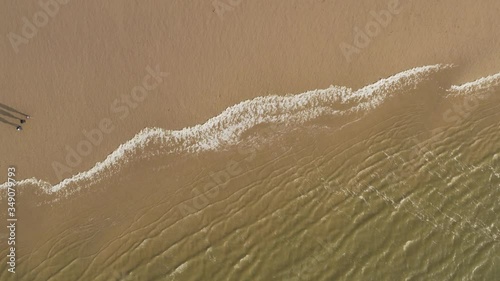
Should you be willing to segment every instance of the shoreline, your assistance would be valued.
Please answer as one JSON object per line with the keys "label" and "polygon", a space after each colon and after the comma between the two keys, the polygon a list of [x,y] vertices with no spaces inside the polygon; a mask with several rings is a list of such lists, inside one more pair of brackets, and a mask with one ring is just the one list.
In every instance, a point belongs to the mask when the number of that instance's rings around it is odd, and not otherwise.
{"label": "shoreline", "polygon": [[[372,1],[368,3],[334,2],[295,3],[291,5],[281,2],[269,4],[265,1],[243,2],[222,14],[222,19],[213,10],[212,3],[165,3],[154,5],[124,5],[117,1],[106,3],[92,0],[84,3],[71,1],[61,6],[57,14],[15,55],[6,36],[0,45],[5,76],[0,101],[34,116],[21,134],[3,125],[4,137],[0,141],[0,167],[17,164],[20,178],[37,178],[54,183],[58,177],[51,164],[55,162],[63,163],[67,154],[66,147],[76,147],[84,138],[81,132],[99,128],[99,121],[114,114],[108,106],[142,82],[145,67],[159,65],[161,71],[171,73],[126,119],[114,121],[115,129],[82,162],[73,172],[86,171],[102,160],[121,144],[146,127],[168,128],[176,130],[202,123],[233,105],[242,101],[271,94],[301,93],[311,89],[340,85],[356,89],[403,70],[422,65],[441,63],[455,63],[459,69],[452,82],[458,84],[496,73],[500,62],[495,51],[500,42],[500,31],[494,28],[500,6],[498,1],[483,2],[479,5],[448,0],[438,3],[428,0],[401,5],[401,11],[348,63],[339,47],[342,42],[352,42],[355,27],[363,27],[372,21],[372,14],[387,10],[389,1]],[[21,32],[22,18],[32,15],[40,9],[37,3],[5,2],[0,33]]]}
{"label": "shoreline", "polygon": [[[38,185],[47,193],[56,193],[70,185],[85,182],[85,186],[96,184],[94,177],[98,177],[97,183],[102,180],[102,173],[118,168],[124,163],[126,163],[130,153],[136,154],[144,152],[148,143],[155,143],[159,141],[169,143],[192,143],[194,140],[184,139],[180,136],[196,135],[202,132],[204,127],[217,127],[221,124],[232,122],[236,116],[231,117],[233,112],[240,110],[251,110],[251,104],[256,101],[263,101],[262,107],[273,106],[265,101],[266,96],[244,101],[229,107],[219,114],[211,118],[204,123],[176,131],[162,128],[144,128],[133,137],[123,143],[101,161],[97,162],[91,169],[79,172],[54,183],[49,182],[33,177],[21,180],[19,184]],[[294,98],[302,98],[303,104],[314,103],[313,99],[318,90],[324,98],[329,95],[329,91],[335,91],[343,88],[350,91],[347,96],[340,98],[338,102],[364,96],[368,96],[377,91],[377,87],[384,88],[388,85],[401,83],[397,79],[405,79],[415,73],[429,71],[436,67],[436,74],[454,66],[442,65],[424,66],[403,71],[356,90],[337,85],[332,88],[312,90],[298,94],[282,96],[271,96],[279,99]],[[498,86],[500,82],[500,72],[459,85],[452,85],[445,91],[450,94],[444,98],[463,95],[465,93],[472,93],[478,90],[483,90]],[[102,131],[109,134],[113,130],[109,130],[113,124],[108,117],[100,121]],[[245,132],[260,124],[254,125],[250,122],[235,138],[241,137]],[[181,152],[196,151],[185,147],[181,144]],[[159,152],[159,155],[174,153],[176,150]],[[262,118],[271,112],[262,112],[257,117]],[[96,144],[90,139],[85,142],[89,145]],[[6,189],[6,183],[1,183],[0,189]],[[227,144],[221,144],[213,149],[222,148]],[[199,152],[205,151],[204,146],[199,146]],[[380,103],[373,108],[374,110],[384,102],[385,97]],[[390,96],[391,91],[398,92],[397,88],[386,93]],[[301,103],[297,101],[292,103],[286,102],[291,105]],[[320,115],[314,118],[326,117],[329,115]],[[194,145],[199,145],[201,140],[195,141]],[[284,124],[288,126],[295,126],[299,124]],[[225,135],[224,131],[214,133]],[[76,155],[81,159],[86,155]],[[302,110],[315,110],[314,107]],[[370,108],[364,113],[369,115]],[[279,125],[279,123],[268,123],[272,125]],[[415,86],[422,82],[417,80]],[[205,147],[207,151],[212,150],[208,147]],[[280,114],[287,114],[286,110]],[[77,157],[70,154],[66,156]],[[200,130],[197,134],[194,130]],[[332,108],[336,104],[331,104]],[[218,138],[212,136],[208,138]],[[100,137],[102,140],[102,132]]]}

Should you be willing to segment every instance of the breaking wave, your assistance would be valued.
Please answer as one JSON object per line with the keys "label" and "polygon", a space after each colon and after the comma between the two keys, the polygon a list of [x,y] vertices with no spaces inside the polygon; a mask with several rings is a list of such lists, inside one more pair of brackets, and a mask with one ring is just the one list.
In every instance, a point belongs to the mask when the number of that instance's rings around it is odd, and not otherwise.
{"label": "breaking wave", "polygon": [[[136,153],[144,151],[148,145],[155,144],[162,148],[155,153],[165,155],[176,153],[194,153],[219,149],[237,144],[243,133],[260,124],[275,124],[284,126],[301,124],[322,116],[342,116],[358,113],[365,113],[379,106],[386,100],[395,94],[416,88],[422,82],[429,79],[432,75],[453,66],[437,64],[410,69],[356,90],[346,87],[334,86],[324,89],[309,91],[300,94],[281,96],[274,95],[256,98],[242,102],[228,108],[218,115],[201,124],[179,130],[169,130],[158,128],[146,128],[137,133],[133,138],[121,145],[103,161],[96,163],[94,167],[87,171],[81,172],[54,185],[44,181],[32,178],[19,181],[17,185],[36,185],[49,194],[63,190],[70,186],[84,187],[96,183],[106,175],[113,174]],[[468,94],[478,90],[487,89],[500,84],[500,73],[458,86],[452,86],[447,90],[451,94]],[[0,186],[3,190],[8,184],[4,183]]]}

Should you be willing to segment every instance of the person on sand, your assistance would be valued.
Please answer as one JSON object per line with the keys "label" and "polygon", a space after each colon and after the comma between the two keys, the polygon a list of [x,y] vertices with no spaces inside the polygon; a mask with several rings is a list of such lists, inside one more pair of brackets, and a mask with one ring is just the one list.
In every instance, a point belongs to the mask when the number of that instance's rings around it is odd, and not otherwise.
{"label": "person on sand", "polygon": [[19,131],[23,130],[22,129],[22,127],[21,126],[17,126],[16,130]]}
{"label": "person on sand", "polygon": [[[31,116],[25,113],[23,113],[15,109],[4,104],[0,103],[0,114],[3,115],[13,118],[17,119],[19,120],[21,124],[22,124],[26,123],[26,119],[30,119],[32,117]],[[20,117],[15,116],[16,114],[19,115],[21,115],[25,117],[25,119],[18,119]],[[19,130],[22,130],[22,128],[20,129],[18,127],[15,129]]]}

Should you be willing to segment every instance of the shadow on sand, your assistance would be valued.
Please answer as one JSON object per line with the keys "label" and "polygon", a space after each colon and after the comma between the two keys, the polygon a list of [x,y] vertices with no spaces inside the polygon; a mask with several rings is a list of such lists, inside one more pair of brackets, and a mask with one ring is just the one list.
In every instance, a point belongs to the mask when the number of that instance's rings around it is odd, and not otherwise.
{"label": "shadow on sand", "polygon": [[28,115],[17,110],[2,103],[0,103],[0,108],[1,108],[8,111],[22,115],[23,117]]}
{"label": "shadow on sand", "polygon": [[[4,104],[0,103],[0,115],[2,115],[6,117],[12,118],[19,121],[22,124],[26,122],[26,120],[22,118],[29,118],[29,116],[28,115],[17,110]],[[0,122],[16,127],[17,130],[22,130],[22,127],[4,118],[0,118]],[[21,116],[16,116],[16,114],[19,115],[23,115]]]}
{"label": "shadow on sand", "polygon": [[8,121],[8,120],[1,118],[0,117],[0,122],[10,125],[11,125],[17,128],[18,126],[18,124],[13,123]]}
{"label": "shadow on sand", "polygon": [[20,118],[8,112],[1,109],[0,110],[0,115],[2,115],[13,118],[19,120],[20,120]]}

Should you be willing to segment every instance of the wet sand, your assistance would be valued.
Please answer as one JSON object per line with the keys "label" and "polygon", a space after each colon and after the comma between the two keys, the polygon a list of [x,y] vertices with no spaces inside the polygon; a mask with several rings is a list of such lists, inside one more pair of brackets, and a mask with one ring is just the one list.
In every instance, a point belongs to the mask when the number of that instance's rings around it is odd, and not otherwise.
{"label": "wet sand", "polygon": [[[41,9],[37,3],[3,2],[0,30],[5,36],[0,44],[3,79],[0,101],[34,116],[21,134],[4,124],[0,124],[3,131],[0,141],[0,166],[17,165],[20,179],[34,177],[56,183],[62,178],[87,170],[143,128],[157,126],[162,128],[177,129],[201,123],[230,106],[243,100],[263,95],[297,93],[334,84],[358,88],[394,73],[417,66],[439,63],[454,63],[460,66],[461,74],[453,77],[456,83],[475,79],[498,71],[497,49],[500,44],[497,15],[500,8],[498,1],[482,1],[477,3],[451,1],[429,1],[400,1],[400,10],[380,32],[348,62],[340,49],[340,43],[354,44],[355,26],[362,28],[375,20],[369,11],[387,10],[391,1],[285,1],[270,3],[266,1],[244,1],[219,16],[210,2],[157,1],[146,4],[90,1],[71,1],[60,8],[27,44],[20,44],[16,55],[7,36],[11,31],[22,35],[23,17],[32,20],[34,14]],[[129,97],[132,89],[143,82],[148,64],[170,74],[141,101],[128,104],[120,99]],[[78,161],[66,161],[67,156],[88,138],[81,132],[97,129],[103,119],[110,119],[113,126],[97,145],[92,145]],[[59,165],[59,177],[53,165]],[[119,99],[114,110],[112,104]]]}
{"label": "wet sand", "polygon": [[[498,92],[471,111],[470,116],[456,123],[442,122],[442,113],[465,98],[445,99],[436,80],[421,84],[417,90],[398,96],[349,126],[342,126],[346,120],[322,118],[291,131],[265,126],[254,130],[237,146],[224,151],[187,155],[159,157],[129,163],[116,175],[96,185],[66,197],[61,194],[45,195],[28,186],[20,189],[23,207],[19,209],[19,275],[22,279],[59,280],[239,280],[276,278],[280,280],[368,280],[374,277],[396,279],[425,276],[428,280],[445,280],[455,275],[487,280],[495,275],[493,256],[497,249],[500,232],[497,224],[499,171],[493,153],[498,154],[498,123]],[[435,128],[441,128],[446,133],[426,144]],[[424,145],[426,157],[413,151]],[[452,256],[460,257],[459,268]]]}

